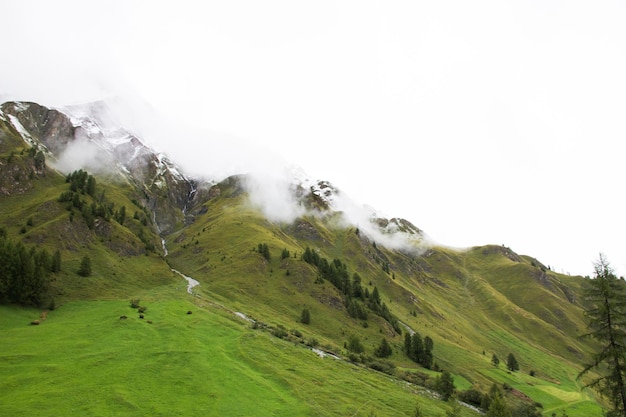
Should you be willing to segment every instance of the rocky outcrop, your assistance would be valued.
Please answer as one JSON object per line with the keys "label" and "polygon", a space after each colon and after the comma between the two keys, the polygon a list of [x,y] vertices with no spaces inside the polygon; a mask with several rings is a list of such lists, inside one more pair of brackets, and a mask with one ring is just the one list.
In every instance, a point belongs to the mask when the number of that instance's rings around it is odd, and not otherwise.
{"label": "rocky outcrop", "polygon": [[[34,144],[38,143],[42,145],[50,152],[58,155],[66,148],[67,144],[74,140],[75,132],[75,128],[72,124],[70,118],[66,115],[57,110],[47,108],[35,103],[13,102],[7,102],[0,107],[3,113],[15,117],[19,122],[29,137],[23,138]],[[15,126],[19,133],[20,129],[19,126]]]}
{"label": "rocky outcrop", "polygon": [[137,137],[114,123],[105,103],[100,102],[82,106],[74,106],[67,109],[67,113],[61,110],[51,109],[35,103],[15,102],[6,102],[0,108],[4,117],[3,122],[11,125],[12,129],[28,143],[45,151],[49,157],[59,159],[73,144],[80,143],[97,148],[99,165],[97,168],[86,166],[79,167],[89,171],[105,168],[107,173],[134,185],[138,191],[137,199],[155,213],[153,220],[160,234],[167,234],[185,219],[186,212],[195,196],[197,185],[193,180],[187,178],[165,155],[157,153],[146,145]]}

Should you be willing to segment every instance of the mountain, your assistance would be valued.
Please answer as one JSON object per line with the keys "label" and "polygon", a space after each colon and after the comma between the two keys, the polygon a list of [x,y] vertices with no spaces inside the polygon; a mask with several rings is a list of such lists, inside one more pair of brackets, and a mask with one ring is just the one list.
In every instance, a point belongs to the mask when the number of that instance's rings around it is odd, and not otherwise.
{"label": "mountain", "polygon": [[[557,274],[542,262],[503,246],[489,245],[460,250],[435,245],[422,230],[407,220],[388,217],[354,203],[329,181],[312,180],[299,171],[278,182],[245,174],[213,181],[188,178],[171,160],[146,146],[140,138],[119,126],[103,103],[53,110],[37,104],[9,102],[0,106],[0,226],[9,240],[61,253],[64,267],[53,276],[46,302],[55,305],[49,317],[61,317],[56,332],[87,332],[99,343],[83,342],[88,364],[94,354],[113,370],[145,362],[164,370],[175,369],[161,358],[171,355],[179,360],[188,381],[173,376],[160,387],[147,372],[141,374],[152,390],[177,391],[176,382],[202,393],[206,408],[186,412],[190,415],[226,415],[235,408],[219,412],[218,404],[231,401],[227,391],[217,394],[192,371],[194,367],[228,385],[228,372],[242,377],[238,382],[268,380],[263,392],[249,394],[239,405],[257,404],[267,413],[290,415],[409,415],[418,401],[428,415],[441,415],[450,406],[433,398],[423,387],[435,388],[442,369],[451,372],[462,399],[478,406],[494,382],[505,391],[508,403],[517,410],[538,406],[543,415],[564,411],[570,416],[601,415],[599,398],[575,378],[596,346],[578,337],[585,329],[584,278]],[[167,406],[142,394],[140,381],[120,375],[110,380],[101,375],[97,381],[111,385],[117,394],[101,393],[117,413],[124,414],[124,403],[132,415],[167,414]],[[0,323],[18,349],[33,349],[27,343],[34,329],[16,324],[30,311],[4,306],[7,320]],[[118,306],[135,297],[150,302],[145,316],[154,318],[154,326],[126,328],[135,322],[116,320],[128,315]],[[405,352],[406,337],[416,333],[433,343],[430,360],[417,360]],[[35,351],[21,368],[36,375],[45,365],[36,360],[64,361],[48,352]],[[349,361],[330,364],[314,356],[304,358],[300,345]],[[494,356],[505,359],[512,352],[521,366],[516,372],[491,364]],[[4,386],[6,392],[27,397],[30,392],[26,380]],[[4,353],[7,365],[0,371],[10,375],[20,352]],[[84,278],[77,273],[85,256],[90,257],[92,274]],[[92,333],[73,314],[85,314],[99,331]],[[189,297],[180,274],[199,281]],[[23,408],[0,407],[4,414],[26,413]],[[391,347],[391,357],[380,354],[382,339]],[[71,402],[89,414],[97,406]],[[126,346],[145,351],[145,355],[129,355]],[[51,319],[38,327],[43,332],[57,323]],[[53,339],[60,349],[74,349],[61,340]],[[208,365],[204,358],[217,355],[222,359]],[[174,312],[184,310],[195,314],[182,318]],[[280,398],[279,403],[264,403],[268,396]],[[149,342],[158,339],[167,351]],[[462,415],[478,415],[466,407]]]}

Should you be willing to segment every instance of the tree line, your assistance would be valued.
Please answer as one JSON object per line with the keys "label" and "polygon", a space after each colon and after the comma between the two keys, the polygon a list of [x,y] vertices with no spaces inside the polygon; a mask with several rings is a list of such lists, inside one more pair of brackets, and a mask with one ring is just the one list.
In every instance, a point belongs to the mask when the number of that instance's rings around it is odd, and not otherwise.
{"label": "tree line", "polygon": [[34,246],[29,248],[20,242],[14,242],[7,238],[5,230],[0,228],[0,303],[15,303],[25,305],[39,306],[47,299],[51,280],[50,274],[61,271],[61,255],[59,249],[51,255],[44,249],[37,250]]}
{"label": "tree line", "polygon": [[343,301],[349,315],[354,318],[367,320],[367,311],[366,307],[375,314],[386,320],[394,329],[398,334],[402,333],[398,319],[393,315],[385,303],[381,301],[380,295],[376,285],[371,293],[368,288],[364,288],[361,283],[362,280],[359,274],[355,272],[351,278],[346,264],[337,258],[330,262],[325,258],[321,257],[318,253],[307,246],[301,257],[302,260],[316,267],[318,272],[317,282],[321,283],[325,280],[329,281],[343,296]]}
{"label": "tree line", "polygon": [[[58,201],[62,203],[68,203],[67,208],[71,212],[70,219],[73,219],[73,210],[75,209],[80,212],[89,229],[93,229],[96,218],[101,218],[108,222],[112,218],[123,225],[126,217],[126,208],[123,206],[116,210],[114,203],[105,201],[104,192],[98,197],[96,197],[96,186],[97,182],[94,176],[81,169],[73,172],[66,176],[66,183],[70,184],[69,190],[60,194]],[[81,197],[89,195],[92,199],[91,204]]]}
{"label": "tree line", "polygon": [[429,336],[423,337],[416,331],[412,336],[409,332],[405,334],[404,350],[408,357],[414,361],[429,369],[433,366],[433,354],[434,342]]}

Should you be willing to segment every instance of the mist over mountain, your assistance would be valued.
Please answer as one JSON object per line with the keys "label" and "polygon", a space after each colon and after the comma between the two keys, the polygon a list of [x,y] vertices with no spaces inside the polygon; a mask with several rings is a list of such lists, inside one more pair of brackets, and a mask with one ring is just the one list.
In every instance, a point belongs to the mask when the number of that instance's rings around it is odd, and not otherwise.
{"label": "mist over mountain", "polygon": [[[138,182],[148,189],[168,190],[181,208],[191,205],[196,187],[206,187],[220,182],[225,178],[207,176],[192,179],[184,170],[166,156],[149,147],[144,140],[123,126],[118,116],[119,108],[115,110],[104,101],[81,104],[55,109],[49,109],[36,103],[10,102],[3,104],[1,117],[7,119],[26,141],[35,146],[43,146],[53,167],[65,174],[81,169],[96,173]],[[245,174],[242,185],[249,195],[249,203],[272,222],[289,223],[304,215],[328,216],[335,217],[339,225],[357,227],[372,240],[392,249],[415,251],[421,250],[431,244],[425,234],[406,220],[394,218],[390,220],[372,208],[360,205],[329,182],[311,179],[301,168],[286,165],[278,157],[256,152],[250,162],[243,156],[241,163],[249,162],[248,171],[228,175]],[[224,166],[236,155],[222,155],[223,149],[216,149],[208,153],[215,153],[221,161],[219,165]],[[251,155],[249,150],[240,150],[240,155]],[[163,231],[168,231],[170,227],[161,225]],[[218,172],[209,168],[205,172]],[[228,169],[233,169],[238,165],[231,165]],[[167,132],[173,135],[181,132]],[[193,149],[183,150],[192,153]],[[212,157],[206,162],[210,165]]]}

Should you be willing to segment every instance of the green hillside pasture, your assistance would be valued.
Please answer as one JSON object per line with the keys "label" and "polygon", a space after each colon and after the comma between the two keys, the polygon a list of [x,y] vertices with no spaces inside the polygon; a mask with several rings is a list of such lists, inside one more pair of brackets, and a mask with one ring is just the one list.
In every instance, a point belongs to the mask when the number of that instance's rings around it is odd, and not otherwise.
{"label": "green hillside pasture", "polygon": [[[560,380],[562,390],[578,394],[579,388],[575,382],[576,370],[568,359],[573,355],[567,351],[563,335],[507,299],[505,295],[493,289],[485,277],[495,281],[501,274],[501,264],[517,265],[502,255],[480,256],[475,260],[468,254],[443,249],[425,260],[445,272],[423,281],[406,278],[400,270],[394,280],[375,264],[360,272],[365,285],[371,280],[376,283],[383,299],[403,321],[424,336],[429,335],[435,342],[435,361],[458,376],[459,388],[466,389],[473,385],[487,392],[492,380],[490,358],[495,351],[503,362],[509,352],[514,352],[526,374],[533,368],[549,380]],[[203,284],[197,289],[200,294],[274,326],[280,324],[303,333],[304,340],[317,339],[322,345],[334,350],[352,334],[358,334],[365,345],[367,354],[372,354],[383,333],[396,351],[391,359],[403,368],[412,364],[402,353],[404,337],[388,334],[384,323],[372,314],[367,329],[344,313],[339,294],[328,284],[314,284],[316,273],[309,265],[298,259],[279,260],[280,249],[287,247],[293,253],[300,249],[281,233],[280,227],[270,227],[254,212],[226,207],[218,219],[199,219],[187,230],[185,239],[173,244],[169,259],[177,268],[188,272]],[[328,258],[362,251],[353,231],[336,231],[336,253],[322,254]],[[564,406],[566,401],[546,396],[546,401],[537,400],[534,395],[544,398],[543,391],[530,391],[525,386],[515,387],[548,407]],[[544,334],[552,351],[562,352],[566,360],[554,356],[532,340],[523,341],[528,335]],[[252,249],[260,242],[269,243],[272,259],[268,262]],[[297,322],[303,307],[310,308],[312,320],[309,326]],[[381,248],[377,256],[387,256],[394,262],[403,261]],[[421,302],[413,304],[408,288],[417,294]],[[485,272],[478,274],[475,263],[485,263]],[[409,314],[414,307],[425,311],[414,317]],[[352,258],[348,258],[350,272],[355,271]],[[464,267],[467,256],[471,267],[468,271]],[[328,230],[323,230],[328,240],[333,239]],[[464,306],[463,313],[458,310],[459,304]],[[454,265],[462,271],[456,274]]]}
{"label": "green hillside pasture", "polygon": [[[502,331],[494,331],[488,335],[494,340],[494,344],[502,343],[511,346],[516,345],[516,349],[510,350],[516,357],[520,364],[520,372],[507,372],[505,363],[508,352],[494,352],[502,359],[498,369],[488,364],[481,372],[490,379],[501,383],[505,383],[525,394],[543,405],[545,414],[550,415],[547,411],[560,413],[560,409],[565,411],[569,417],[599,416],[603,415],[601,409],[595,400],[591,391],[582,389],[582,385],[576,380],[579,369],[574,365],[561,358],[550,355],[536,347],[519,340],[514,340],[509,333]],[[529,376],[530,370],[535,370],[535,377]],[[491,358],[492,351],[485,356]]]}
{"label": "green hillside pasture", "polygon": [[[303,415],[320,416],[368,415],[372,412],[380,416],[410,415],[418,401],[426,416],[440,416],[449,406],[418,391],[413,387],[382,374],[330,358],[320,358],[308,349],[275,338],[268,333],[249,329],[246,323],[220,310],[202,308],[188,301],[165,301],[148,301],[145,320],[140,319],[127,301],[89,301],[71,302],[49,313],[47,319],[38,326],[30,326],[28,322],[39,317],[39,310],[2,306],[0,310],[0,331],[3,349],[0,353],[0,415],[24,416],[74,415],[97,416],[103,415],[150,416],[180,415],[195,416]],[[464,409],[465,416],[476,415]],[[169,290],[158,294],[165,297]]]}
{"label": "green hillside pasture", "polygon": [[[52,415],[185,415],[189,416],[258,415],[304,415],[308,413],[307,407],[278,379],[258,371],[253,363],[244,359],[240,352],[240,340],[245,332],[229,319],[207,311],[199,312],[191,303],[173,301],[149,303],[145,321],[140,319],[127,302],[74,302],[50,313],[47,320],[38,326],[26,326],[36,316],[36,311],[2,307],[3,348],[0,369],[0,415],[21,416]],[[129,315],[127,320],[119,320],[120,315]],[[197,314],[187,315],[187,310],[194,310]]]}

